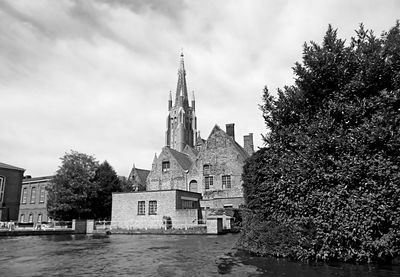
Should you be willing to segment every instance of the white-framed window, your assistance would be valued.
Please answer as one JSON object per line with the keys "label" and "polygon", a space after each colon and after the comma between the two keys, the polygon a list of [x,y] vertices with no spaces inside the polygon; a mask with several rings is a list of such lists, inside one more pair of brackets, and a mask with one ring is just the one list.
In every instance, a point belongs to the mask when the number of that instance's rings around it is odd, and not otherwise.
{"label": "white-framed window", "polygon": [[28,192],[27,187],[24,187],[22,193],[22,204],[26,204],[27,202],[27,194]]}
{"label": "white-framed window", "polygon": [[210,189],[211,186],[213,186],[213,176],[206,176],[205,179],[205,189]]}
{"label": "white-framed window", "polygon": [[4,176],[0,176],[0,201],[1,203],[4,199],[5,185],[6,178]]}
{"label": "white-framed window", "polygon": [[168,161],[163,161],[162,164],[162,172],[169,172],[170,168],[170,162]]}
{"label": "white-framed window", "polygon": [[31,190],[31,192],[30,203],[33,204],[36,202],[36,187],[32,187]]}
{"label": "white-framed window", "polygon": [[145,201],[138,201],[138,215],[145,215]]}
{"label": "white-framed window", "polygon": [[28,222],[31,223],[33,222],[33,214],[29,214],[29,217]]}
{"label": "white-framed window", "polygon": [[151,201],[149,201],[149,215],[156,215],[157,213],[157,201],[153,200]]}
{"label": "white-framed window", "polygon": [[20,222],[23,223],[24,223],[25,219],[25,215],[23,214],[21,214],[20,217]]}
{"label": "white-framed window", "polygon": [[40,223],[42,222],[42,214],[38,214],[37,222]]}
{"label": "white-framed window", "polygon": [[223,175],[222,178],[222,187],[226,189],[231,188],[231,175]]}

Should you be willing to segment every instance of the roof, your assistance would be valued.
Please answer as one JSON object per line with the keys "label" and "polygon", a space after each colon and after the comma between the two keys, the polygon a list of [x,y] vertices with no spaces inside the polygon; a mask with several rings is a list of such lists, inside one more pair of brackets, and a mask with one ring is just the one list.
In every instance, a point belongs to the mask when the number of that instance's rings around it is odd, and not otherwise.
{"label": "roof", "polygon": [[15,170],[21,171],[25,171],[25,169],[17,167],[7,164],[0,162],[0,168]]}
{"label": "roof", "polygon": [[36,182],[45,181],[53,179],[54,176],[42,176],[40,177],[28,178],[24,178],[22,182],[25,183]]}
{"label": "roof", "polygon": [[212,130],[207,140],[208,140],[215,131],[220,131],[227,137],[231,140],[233,144],[236,149],[245,159],[249,157],[249,154],[245,151],[243,147],[238,144],[235,140],[224,131],[216,124]]}
{"label": "roof", "polygon": [[192,165],[192,162],[189,156],[188,155],[170,148],[168,148],[171,154],[176,160],[181,167],[185,170],[189,170]]}
{"label": "roof", "polygon": [[150,172],[150,170],[140,169],[139,168],[135,168],[138,176],[141,180],[142,181],[144,181],[145,182]]}

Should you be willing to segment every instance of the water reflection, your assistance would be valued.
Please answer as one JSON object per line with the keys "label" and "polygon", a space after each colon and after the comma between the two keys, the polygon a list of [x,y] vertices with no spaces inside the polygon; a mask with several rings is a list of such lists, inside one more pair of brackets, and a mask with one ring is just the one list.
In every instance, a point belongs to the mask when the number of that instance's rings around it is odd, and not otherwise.
{"label": "water reflection", "polygon": [[328,265],[324,264],[312,264],[291,262],[283,259],[253,257],[244,252],[235,250],[237,235],[214,236],[130,235],[113,235],[109,237],[97,237],[80,235],[0,238],[0,276],[167,276],[308,276],[348,276],[352,277],[369,276],[400,276],[400,269],[397,265],[384,267],[372,265],[359,266],[355,265],[339,264]]}

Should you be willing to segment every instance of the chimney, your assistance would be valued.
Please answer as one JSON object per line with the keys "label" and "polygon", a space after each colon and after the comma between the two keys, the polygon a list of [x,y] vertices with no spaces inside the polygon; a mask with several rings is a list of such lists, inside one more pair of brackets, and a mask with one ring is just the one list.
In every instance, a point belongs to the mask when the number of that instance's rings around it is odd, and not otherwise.
{"label": "chimney", "polygon": [[227,135],[231,137],[235,140],[235,133],[234,126],[235,124],[233,123],[229,123],[231,124],[226,124],[226,131]]}
{"label": "chimney", "polygon": [[249,133],[249,135],[245,135],[244,138],[244,150],[251,156],[254,152],[253,135],[253,133]]}

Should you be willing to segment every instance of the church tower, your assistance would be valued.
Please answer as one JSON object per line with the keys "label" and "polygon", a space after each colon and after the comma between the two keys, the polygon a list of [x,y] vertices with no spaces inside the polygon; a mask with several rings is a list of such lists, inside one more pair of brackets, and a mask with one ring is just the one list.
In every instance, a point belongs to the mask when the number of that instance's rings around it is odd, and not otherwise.
{"label": "church tower", "polygon": [[172,94],[170,91],[168,106],[169,113],[167,117],[166,146],[178,151],[182,152],[186,145],[193,147],[196,145],[197,132],[196,134],[197,126],[197,119],[195,113],[195,106],[194,91],[192,94],[191,106],[189,106],[189,102],[186,81],[186,73],[184,65],[184,56],[182,52],[181,55],[180,64],[178,72],[178,79],[175,97],[175,102],[172,101]]}

